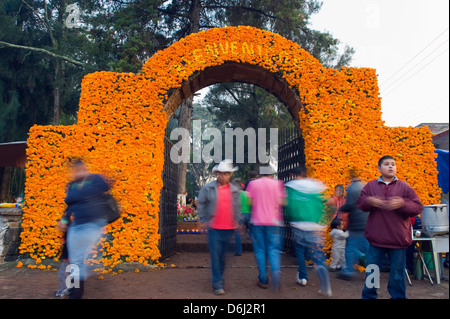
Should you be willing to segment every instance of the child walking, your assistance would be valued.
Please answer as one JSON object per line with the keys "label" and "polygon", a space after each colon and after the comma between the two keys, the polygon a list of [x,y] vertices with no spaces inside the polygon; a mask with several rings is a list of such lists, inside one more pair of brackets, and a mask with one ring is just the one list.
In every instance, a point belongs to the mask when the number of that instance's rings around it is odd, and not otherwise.
{"label": "child walking", "polygon": [[349,232],[345,231],[343,227],[342,219],[336,218],[331,222],[331,228],[330,235],[333,239],[332,252],[332,259],[329,267],[329,271],[333,272],[342,268],[345,267],[346,262],[345,259],[345,252],[346,240],[349,236]]}

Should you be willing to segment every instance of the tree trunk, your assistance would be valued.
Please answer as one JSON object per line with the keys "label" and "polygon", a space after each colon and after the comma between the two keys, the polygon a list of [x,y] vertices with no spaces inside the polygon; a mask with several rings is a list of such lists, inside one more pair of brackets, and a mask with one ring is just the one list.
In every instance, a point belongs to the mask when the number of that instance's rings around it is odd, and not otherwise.
{"label": "tree trunk", "polygon": [[190,23],[190,33],[194,33],[199,32],[200,28],[200,19],[201,5],[200,0],[192,0],[190,9],[189,13]]}
{"label": "tree trunk", "polygon": [[[193,95],[185,101],[180,105],[180,112],[178,118],[178,127],[183,128],[190,131],[192,114],[193,110]],[[178,194],[184,194],[186,191],[186,181],[187,163],[180,162],[178,165]],[[186,149],[183,145],[180,149]],[[190,141],[183,141],[186,143],[190,143]],[[179,141],[182,140],[180,136]]]}
{"label": "tree trunk", "polygon": [[[193,107],[193,95],[180,105],[180,112],[178,118],[178,127],[187,129],[189,132],[191,127],[191,122]],[[200,28],[200,17],[201,5],[200,0],[191,0],[191,6],[189,12],[190,27],[189,30],[190,33],[194,33],[199,32]],[[178,166],[178,194],[184,194],[186,190],[186,183],[187,163],[179,163]]]}
{"label": "tree trunk", "polygon": [[54,96],[53,115],[53,125],[58,125],[60,124],[61,114],[61,90],[60,86],[62,82],[61,80],[62,70],[62,66],[60,61],[56,61],[55,74],[55,80],[53,92]]}

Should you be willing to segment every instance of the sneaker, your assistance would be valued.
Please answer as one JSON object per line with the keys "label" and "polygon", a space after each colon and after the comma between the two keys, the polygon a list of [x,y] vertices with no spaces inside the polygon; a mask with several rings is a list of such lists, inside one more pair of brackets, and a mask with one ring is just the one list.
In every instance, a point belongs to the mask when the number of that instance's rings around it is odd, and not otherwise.
{"label": "sneaker", "polygon": [[367,267],[368,263],[367,265],[367,260],[365,255],[363,255],[362,257],[361,255],[359,262],[360,260],[360,265],[364,267]]}
{"label": "sneaker", "polygon": [[304,286],[306,286],[307,282],[307,279],[303,278],[301,280],[298,276],[299,274],[297,273],[296,277],[296,281],[299,285]]}
{"label": "sneaker", "polygon": [[222,289],[215,289],[214,292],[215,295],[224,295],[225,293],[224,289],[220,288]]}
{"label": "sneaker", "polygon": [[321,265],[319,265],[315,268],[319,278],[319,282],[320,286],[319,294],[324,295],[322,296],[330,297],[331,295],[331,288],[329,275],[327,270],[325,266]]}
{"label": "sneaker", "polygon": [[335,268],[330,267],[329,266],[328,271],[332,272],[336,272],[338,270]]}
{"label": "sneaker", "polygon": [[297,283],[302,286],[306,286],[307,284],[307,280],[305,279],[297,279]]}
{"label": "sneaker", "polygon": [[326,291],[319,290],[318,293],[323,296],[327,297],[331,297],[332,295],[331,289],[327,289]]}
{"label": "sneaker", "polygon": [[257,282],[257,284],[258,286],[263,289],[267,289],[269,286],[268,282],[267,284],[262,283],[259,279]]}
{"label": "sneaker", "polygon": [[65,288],[67,289],[58,289],[55,293],[55,297],[64,298],[69,295],[69,289]]}
{"label": "sneaker", "polygon": [[349,281],[353,278],[349,275],[347,275],[341,272],[336,276],[339,279]]}

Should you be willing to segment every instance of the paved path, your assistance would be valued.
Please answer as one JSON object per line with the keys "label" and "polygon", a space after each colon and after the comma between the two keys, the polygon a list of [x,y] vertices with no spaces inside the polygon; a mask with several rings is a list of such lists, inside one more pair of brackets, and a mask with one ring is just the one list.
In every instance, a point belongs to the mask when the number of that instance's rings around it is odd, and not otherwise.
{"label": "paved path", "polygon": [[[257,270],[253,253],[246,252],[241,256],[228,255],[225,276],[226,281],[225,285],[226,295],[222,296],[215,296],[212,292],[210,280],[211,274],[209,254],[202,252],[183,252],[175,255],[166,260],[167,268],[148,271],[141,271],[137,273],[130,271],[115,275],[109,274],[103,275],[103,279],[99,279],[99,275],[94,275],[87,281],[85,299],[98,298],[112,299],[116,298],[197,299],[308,299],[322,298],[317,292],[319,288],[317,277],[313,268],[308,269],[310,280],[306,287],[301,287],[295,283],[295,276],[297,271],[294,258],[287,255],[282,255],[282,290],[276,295],[270,290],[265,290],[256,286]],[[0,299],[11,298],[52,298],[56,287],[57,279],[56,272],[11,267],[7,268],[3,267],[0,272]],[[443,281],[441,285],[431,286],[427,280],[413,280],[413,287],[407,287],[407,298],[428,299],[449,299],[449,288],[448,281]],[[359,274],[354,281],[344,281],[337,279],[335,273],[330,273],[333,294],[332,298],[343,299],[359,299],[364,282],[364,274]],[[381,279],[380,298],[389,298],[386,288],[387,280],[387,273],[381,273]]]}

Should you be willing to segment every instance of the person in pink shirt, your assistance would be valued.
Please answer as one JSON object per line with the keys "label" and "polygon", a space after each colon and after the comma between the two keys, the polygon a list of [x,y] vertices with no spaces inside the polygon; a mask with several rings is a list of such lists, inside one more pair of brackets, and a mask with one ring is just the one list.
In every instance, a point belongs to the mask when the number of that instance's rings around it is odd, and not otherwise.
{"label": "person in pink shirt", "polygon": [[262,288],[269,288],[269,280],[266,268],[266,261],[269,260],[271,270],[272,284],[272,288],[277,291],[280,287],[280,282],[281,276],[280,271],[281,263],[280,259],[281,237],[280,228],[283,220],[281,208],[283,207],[286,195],[283,183],[273,178],[274,172],[268,175],[265,175],[249,183],[247,190],[251,205],[251,211],[250,230],[252,237],[253,248],[259,272],[257,285]]}

